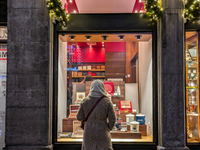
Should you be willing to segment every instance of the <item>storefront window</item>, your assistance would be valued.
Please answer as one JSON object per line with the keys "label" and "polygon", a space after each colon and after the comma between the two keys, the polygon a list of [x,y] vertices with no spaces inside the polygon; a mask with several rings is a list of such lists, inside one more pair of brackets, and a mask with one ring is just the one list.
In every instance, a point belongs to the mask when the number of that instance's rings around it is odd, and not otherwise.
{"label": "storefront window", "polygon": [[[58,142],[73,142],[82,141],[84,132],[80,127],[80,121],[77,121],[76,116],[81,101],[89,94],[90,86],[93,80],[99,80],[103,81],[107,94],[112,102],[117,117],[117,121],[115,126],[111,132],[112,142],[153,142],[153,118],[152,111],[153,113],[152,84],[152,34],[107,34],[103,35],[99,34],[87,34],[83,35],[79,34],[67,35],[61,34],[63,35],[59,35],[58,58],[58,119],[57,128]],[[89,77],[91,81],[82,82],[85,77]]]}
{"label": "storefront window", "polygon": [[128,0],[124,1],[120,0],[108,0],[110,1],[104,0],[62,0],[63,6],[65,7],[66,13],[145,13],[144,4],[145,6],[145,0]]}
{"label": "storefront window", "polygon": [[6,84],[7,64],[7,46],[6,42],[7,38],[7,27],[5,26],[0,26],[0,147],[3,147],[5,144],[5,116],[6,98]]}
{"label": "storefront window", "polygon": [[197,32],[186,32],[186,49],[185,53],[186,57],[186,98],[187,118],[187,141],[190,142],[199,142],[199,117],[199,92],[199,66],[198,62],[199,62],[198,58],[199,56],[198,52],[199,52],[197,47],[198,43],[198,37]]}

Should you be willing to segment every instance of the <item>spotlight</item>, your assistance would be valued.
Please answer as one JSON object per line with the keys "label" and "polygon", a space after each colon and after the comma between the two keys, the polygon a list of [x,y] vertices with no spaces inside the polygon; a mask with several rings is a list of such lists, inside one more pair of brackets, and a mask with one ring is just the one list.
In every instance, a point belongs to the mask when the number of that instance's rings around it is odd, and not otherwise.
{"label": "spotlight", "polygon": [[106,40],[108,36],[104,35],[106,36],[100,36],[103,37],[103,40]]}
{"label": "spotlight", "polygon": [[143,36],[141,35],[136,35],[135,38],[136,36],[137,40],[141,40],[139,39]]}
{"label": "spotlight", "polygon": [[71,39],[71,41],[74,41],[74,38],[77,36],[69,36]]}
{"label": "spotlight", "polygon": [[120,37],[120,40],[124,40],[122,39],[126,36],[122,35],[117,36]]}
{"label": "spotlight", "polygon": [[93,36],[85,36],[87,39],[87,41],[90,41],[90,38]]}

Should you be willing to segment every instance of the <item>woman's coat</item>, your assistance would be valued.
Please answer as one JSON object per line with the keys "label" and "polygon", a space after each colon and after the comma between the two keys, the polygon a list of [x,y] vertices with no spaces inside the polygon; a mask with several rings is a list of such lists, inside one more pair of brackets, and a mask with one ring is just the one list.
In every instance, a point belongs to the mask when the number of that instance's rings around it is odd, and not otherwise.
{"label": "woman's coat", "polygon": [[[111,131],[114,126],[116,121],[115,111],[114,113],[113,105],[110,99],[107,96],[101,100],[90,115],[88,119],[85,123],[84,129],[84,133],[82,146],[82,150],[113,150],[111,140],[110,129]],[[82,121],[87,115],[98,100],[100,98],[96,97],[87,96],[82,102],[80,105],[79,110],[77,114],[77,120]]]}

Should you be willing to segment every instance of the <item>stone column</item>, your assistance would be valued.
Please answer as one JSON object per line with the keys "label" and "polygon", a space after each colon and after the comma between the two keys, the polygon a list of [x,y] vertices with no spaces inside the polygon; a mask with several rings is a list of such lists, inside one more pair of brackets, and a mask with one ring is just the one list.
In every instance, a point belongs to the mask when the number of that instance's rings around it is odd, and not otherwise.
{"label": "stone column", "polygon": [[46,5],[46,0],[8,0],[8,44],[7,77],[7,90],[6,113],[6,135],[5,139],[6,145],[3,150],[32,150],[41,149],[48,150],[52,149],[52,129],[51,124],[52,84],[53,79],[52,76],[52,38],[49,37],[52,35],[53,30],[51,29],[52,25],[49,20],[49,14]]}
{"label": "stone column", "polygon": [[189,148],[186,147],[186,140],[185,111],[185,96],[184,92],[185,88],[185,80],[184,76],[185,72],[184,51],[184,33],[183,10],[184,6],[183,4],[183,0],[162,0],[162,5],[164,10],[162,18],[158,23],[158,89],[158,123],[158,150],[184,150]]}

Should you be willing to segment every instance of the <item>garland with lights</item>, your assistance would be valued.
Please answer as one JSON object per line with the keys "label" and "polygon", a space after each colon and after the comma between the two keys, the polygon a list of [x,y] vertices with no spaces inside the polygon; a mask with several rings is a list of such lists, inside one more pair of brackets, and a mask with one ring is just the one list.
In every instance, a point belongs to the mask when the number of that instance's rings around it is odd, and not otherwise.
{"label": "garland with lights", "polygon": [[47,6],[49,10],[52,17],[60,21],[63,26],[66,27],[67,25],[67,23],[69,16],[66,15],[65,10],[63,7],[62,2],[59,0],[48,0],[47,2]]}
{"label": "garland with lights", "polygon": [[190,20],[190,19],[197,20],[195,19],[200,19],[200,0],[187,0],[187,4],[186,2],[185,7],[184,14],[185,18],[186,18]]}
{"label": "garland with lights", "polygon": [[144,7],[146,11],[147,15],[148,15],[154,20],[160,19],[162,15],[163,8],[162,8],[160,3],[159,0],[145,0],[145,7]]}
{"label": "garland with lights", "polygon": [[[50,13],[52,16],[53,17],[61,22],[62,25],[66,27],[67,26],[67,22],[69,19],[69,15],[70,14],[66,15],[65,10],[63,7],[62,2],[59,0],[48,0],[47,2],[47,6],[50,11]],[[152,19],[153,20],[157,20],[161,18],[163,9],[160,4],[159,0],[145,0],[145,6],[146,14],[150,16]],[[187,0],[187,4],[186,2],[185,7],[184,14],[185,18],[190,19],[200,19],[200,0]]]}

